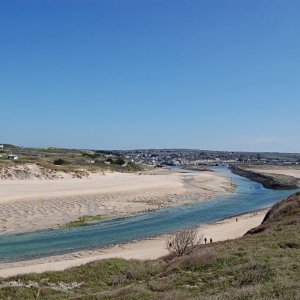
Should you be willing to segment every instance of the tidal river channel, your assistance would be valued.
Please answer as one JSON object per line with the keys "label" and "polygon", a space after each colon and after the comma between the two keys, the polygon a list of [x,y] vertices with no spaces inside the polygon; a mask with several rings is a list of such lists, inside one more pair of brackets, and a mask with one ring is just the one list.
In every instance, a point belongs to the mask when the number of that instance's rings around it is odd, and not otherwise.
{"label": "tidal river channel", "polygon": [[237,187],[233,194],[222,196],[195,204],[169,208],[143,214],[131,217],[115,219],[94,223],[85,227],[66,229],[45,230],[36,232],[2,236],[0,239],[0,261],[4,262],[24,260],[61,254],[83,250],[92,249],[110,246],[117,243],[124,243],[134,240],[143,239],[176,231],[182,229],[216,221],[236,215],[271,206],[276,202],[294,193],[295,191],[274,190],[266,189],[260,184],[243,177],[232,174],[228,168],[224,167],[218,167],[213,171],[223,173],[227,176],[232,178],[232,181]]}

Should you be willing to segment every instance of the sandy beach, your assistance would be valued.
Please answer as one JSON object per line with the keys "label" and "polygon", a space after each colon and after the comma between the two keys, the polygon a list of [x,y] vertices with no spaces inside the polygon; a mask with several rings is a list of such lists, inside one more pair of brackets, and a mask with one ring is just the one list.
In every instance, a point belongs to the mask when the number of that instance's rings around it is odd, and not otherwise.
{"label": "sandy beach", "polygon": [[[34,272],[37,273],[41,273],[47,271],[58,271],[77,266],[96,260],[112,258],[137,259],[155,259],[168,254],[165,245],[165,240],[167,236],[166,235],[151,239],[143,240],[121,245],[117,245],[113,247],[104,249],[77,252],[69,254],[13,263],[4,263],[0,264],[0,277],[6,277]],[[214,242],[237,238],[242,236],[249,230],[259,225],[262,221],[268,209],[258,211],[227,219],[198,227],[199,235],[202,235],[208,239],[212,238]]]}
{"label": "sandy beach", "polygon": [[160,170],[143,173],[91,173],[80,179],[64,173],[51,175],[51,180],[43,174],[36,165],[26,165],[27,174],[36,174],[31,179],[17,174],[24,174],[24,170],[16,169],[10,179],[0,179],[0,234],[25,232],[62,226],[83,216],[101,215],[111,217],[132,215],[171,206],[175,206],[209,199],[218,195],[230,193],[232,189],[229,179],[218,173],[210,172],[190,172],[166,170]]}

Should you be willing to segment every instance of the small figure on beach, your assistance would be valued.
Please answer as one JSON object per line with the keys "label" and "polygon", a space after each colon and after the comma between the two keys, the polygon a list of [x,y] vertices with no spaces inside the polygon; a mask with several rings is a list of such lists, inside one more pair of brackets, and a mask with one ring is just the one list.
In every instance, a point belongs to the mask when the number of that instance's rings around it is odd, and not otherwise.
{"label": "small figure on beach", "polygon": [[212,243],[213,242],[211,237],[210,239],[210,243]]}
{"label": "small figure on beach", "polygon": [[206,245],[207,242],[207,238],[205,236],[204,241]]}
{"label": "small figure on beach", "polygon": [[238,222],[238,218],[236,218],[236,222]]}

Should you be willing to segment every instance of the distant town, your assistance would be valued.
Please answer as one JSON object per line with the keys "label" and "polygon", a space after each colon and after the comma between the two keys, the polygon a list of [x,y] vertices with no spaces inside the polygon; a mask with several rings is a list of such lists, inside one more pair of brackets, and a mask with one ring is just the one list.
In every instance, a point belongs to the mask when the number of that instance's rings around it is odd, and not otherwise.
{"label": "distant town", "polygon": [[142,164],[158,166],[173,166],[206,165],[235,164],[241,163],[262,164],[282,165],[296,164],[296,165],[300,164],[300,154],[282,153],[265,153],[243,152],[216,151],[204,150],[174,149],[149,149],[145,150],[113,151],[122,156],[127,160]]}
{"label": "distant town", "polygon": [[[78,167],[92,165],[96,167],[108,167],[113,170],[122,170],[121,166],[129,171],[139,170],[139,166],[166,167],[174,166],[189,167],[205,166],[228,165],[242,164],[265,165],[300,165],[300,155],[299,153],[243,152],[220,151],[185,149],[152,149],[130,150],[115,150],[65,149],[53,147],[43,148],[37,148],[21,147],[5,144],[0,144],[0,162],[11,161],[17,161],[23,163],[37,162],[41,163],[45,162],[56,165],[74,166]],[[112,168],[118,166],[118,169]]]}

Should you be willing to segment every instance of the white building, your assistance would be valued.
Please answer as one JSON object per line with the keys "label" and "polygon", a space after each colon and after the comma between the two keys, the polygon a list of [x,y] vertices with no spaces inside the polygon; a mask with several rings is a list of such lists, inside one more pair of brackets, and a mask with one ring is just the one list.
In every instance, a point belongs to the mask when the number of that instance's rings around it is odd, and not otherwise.
{"label": "white building", "polygon": [[2,144],[0,144],[0,149],[4,149],[4,145]]}
{"label": "white building", "polygon": [[18,160],[19,156],[18,158],[18,155],[10,154],[9,156],[8,154],[8,159],[11,160]]}

